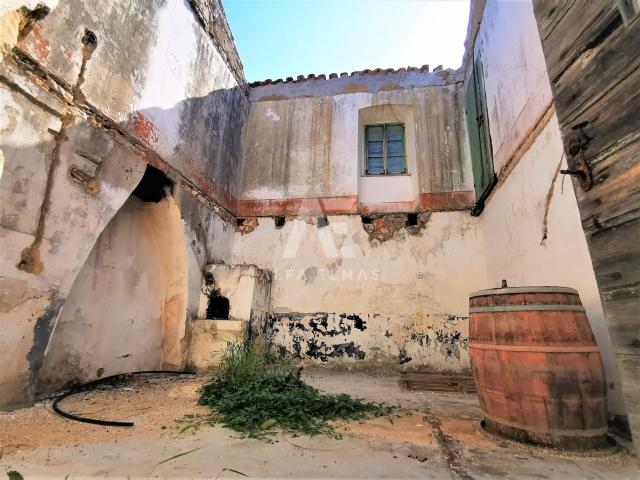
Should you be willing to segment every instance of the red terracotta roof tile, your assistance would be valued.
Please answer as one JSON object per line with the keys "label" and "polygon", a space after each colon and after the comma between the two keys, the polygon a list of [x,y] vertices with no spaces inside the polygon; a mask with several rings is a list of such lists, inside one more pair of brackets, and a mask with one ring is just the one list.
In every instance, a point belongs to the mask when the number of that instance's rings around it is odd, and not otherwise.
{"label": "red terracotta roof tile", "polygon": [[[420,67],[414,67],[410,66],[406,67],[401,67],[397,69],[390,68],[386,69],[379,68],[373,69],[366,69],[359,71],[354,71],[350,73],[345,72],[339,73],[330,73],[328,76],[324,74],[318,74],[298,75],[295,79],[292,77],[286,77],[286,79],[255,81],[249,84],[250,87],[255,87],[280,83],[295,83],[308,80],[329,79],[342,78],[351,76],[372,75],[383,73],[393,73],[420,72],[428,73],[430,70],[430,66],[425,64]],[[435,73],[443,70],[443,65],[439,65],[433,69],[433,73]]]}

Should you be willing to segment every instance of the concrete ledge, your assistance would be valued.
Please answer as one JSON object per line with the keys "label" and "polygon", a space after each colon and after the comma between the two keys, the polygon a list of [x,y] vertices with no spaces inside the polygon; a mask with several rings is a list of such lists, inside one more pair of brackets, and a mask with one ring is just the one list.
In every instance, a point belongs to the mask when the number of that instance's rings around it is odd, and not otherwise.
{"label": "concrete ledge", "polygon": [[220,363],[223,357],[228,342],[241,342],[244,338],[244,326],[246,322],[239,320],[226,320],[196,319],[192,321],[192,328],[191,339],[188,363],[189,367],[199,372],[208,372],[217,367]]}

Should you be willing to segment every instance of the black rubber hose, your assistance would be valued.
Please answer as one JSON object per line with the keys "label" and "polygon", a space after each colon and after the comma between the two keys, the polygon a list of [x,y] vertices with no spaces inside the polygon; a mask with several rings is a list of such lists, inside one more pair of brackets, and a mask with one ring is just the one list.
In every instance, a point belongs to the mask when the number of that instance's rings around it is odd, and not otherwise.
{"label": "black rubber hose", "polygon": [[159,370],[161,371],[140,371],[113,375],[102,378],[80,385],[73,387],[66,392],[56,398],[52,404],[52,408],[55,413],[63,417],[80,422],[104,426],[125,427],[130,427],[134,426],[134,422],[128,422],[105,420],[88,418],[72,414],[64,411],[59,407],[59,403],[71,395],[89,390],[99,385],[112,380],[123,379],[131,375],[148,374],[190,375],[194,374],[191,372]]}

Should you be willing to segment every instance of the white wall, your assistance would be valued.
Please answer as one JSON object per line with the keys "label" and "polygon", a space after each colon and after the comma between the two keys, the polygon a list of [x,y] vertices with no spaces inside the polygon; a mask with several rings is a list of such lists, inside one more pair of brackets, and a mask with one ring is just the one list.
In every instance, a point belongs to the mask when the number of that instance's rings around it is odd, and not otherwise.
{"label": "white wall", "polygon": [[[533,285],[556,285],[572,287],[578,290],[600,349],[608,380],[615,385],[609,393],[609,409],[616,413],[621,413],[623,406],[620,395],[619,379],[594,273],[581,224],[572,182],[561,175],[553,178],[562,156],[563,150],[557,119],[555,115],[511,173],[504,185],[497,190],[481,216],[485,242],[488,286],[498,286],[501,279],[507,279],[510,286]],[[542,243],[545,201],[550,188],[553,189],[547,220],[548,238]],[[560,168],[568,168],[564,158]]]}
{"label": "white wall", "polygon": [[488,0],[486,5],[474,47],[474,58],[479,58],[483,64],[485,90],[489,115],[489,122],[494,158],[495,171],[499,172],[505,166],[515,149],[530,132],[536,121],[545,111],[552,101],[552,94],[531,1]]}
{"label": "white wall", "polygon": [[[329,216],[329,226],[321,227],[307,223],[305,218],[287,221],[283,228],[277,230],[272,219],[261,219],[257,229],[246,235],[236,234],[232,258],[233,263],[250,263],[273,271],[272,307],[281,329],[280,343],[291,348],[294,341],[307,343],[312,335],[308,324],[320,313],[336,314],[327,319],[332,325],[338,323],[340,314],[357,315],[367,323],[366,331],[353,327],[348,335],[338,334],[334,331],[315,332],[325,347],[352,341],[365,352],[365,359],[397,367],[401,349],[414,359],[405,367],[420,366],[440,370],[463,370],[467,368],[466,340],[468,333],[468,293],[485,286],[484,245],[479,219],[470,216],[468,212],[434,212],[421,233],[413,235],[402,229],[393,238],[381,243],[368,237],[358,216]],[[448,352],[437,338],[446,332],[451,336],[459,335],[458,352]],[[426,335],[435,340],[428,345],[418,345]],[[306,324],[306,332],[296,327],[297,323]]]}

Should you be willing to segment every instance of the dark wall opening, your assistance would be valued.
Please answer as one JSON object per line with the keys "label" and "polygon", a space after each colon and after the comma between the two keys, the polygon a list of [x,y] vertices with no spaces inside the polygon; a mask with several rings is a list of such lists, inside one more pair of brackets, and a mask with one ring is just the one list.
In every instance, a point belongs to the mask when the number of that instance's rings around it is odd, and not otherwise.
{"label": "dark wall opening", "polygon": [[407,216],[406,226],[417,226],[418,224],[418,214],[416,213],[409,213]]}
{"label": "dark wall opening", "polygon": [[206,315],[207,319],[213,319],[217,320],[222,319],[229,319],[229,309],[230,305],[229,300],[225,297],[213,294],[209,298]]}
{"label": "dark wall opening", "polygon": [[157,203],[167,196],[172,194],[174,183],[161,171],[151,165],[147,165],[144,175],[139,183],[132,193],[136,197],[145,202],[153,202]]}

